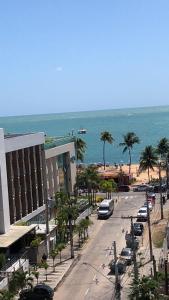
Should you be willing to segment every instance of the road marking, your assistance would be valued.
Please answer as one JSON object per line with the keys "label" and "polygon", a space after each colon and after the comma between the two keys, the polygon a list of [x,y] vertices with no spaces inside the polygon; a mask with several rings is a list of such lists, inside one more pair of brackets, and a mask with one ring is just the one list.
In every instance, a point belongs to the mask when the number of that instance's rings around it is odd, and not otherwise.
{"label": "road marking", "polygon": [[85,297],[88,293],[89,291],[89,288],[88,288],[85,293]]}
{"label": "road marking", "polygon": [[126,196],[125,198],[127,201],[128,197],[128,196]]}

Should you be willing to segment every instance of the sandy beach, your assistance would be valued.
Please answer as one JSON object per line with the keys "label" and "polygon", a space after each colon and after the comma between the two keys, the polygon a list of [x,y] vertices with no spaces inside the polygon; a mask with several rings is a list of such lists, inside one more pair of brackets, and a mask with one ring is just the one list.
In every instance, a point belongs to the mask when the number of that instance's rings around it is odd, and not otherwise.
{"label": "sandy beach", "polygon": [[[139,168],[139,164],[132,164],[131,167],[131,174],[132,174],[135,179],[136,177],[136,183],[140,184],[143,183],[147,183],[148,181],[148,175],[147,171],[142,172],[140,173],[138,172]],[[159,177],[159,169],[156,167],[154,167],[154,171],[152,170],[150,170],[150,179],[158,179]],[[113,166],[108,166],[110,167],[106,167],[105,172],[111,173],[111,172],[115,173],[114,172],[118,173],[120,171],[120,167],[117,168],[117,169]],[[124,173],[128,174],[129,170],[129,169],[128,165],[123,165],[121,168],[121,169]],[[161,175],[162,177],[165,176],[165,171],[161,171]],[[98,168],[102,171],[104,171],[104,168],[102,167],[100,168]]]}

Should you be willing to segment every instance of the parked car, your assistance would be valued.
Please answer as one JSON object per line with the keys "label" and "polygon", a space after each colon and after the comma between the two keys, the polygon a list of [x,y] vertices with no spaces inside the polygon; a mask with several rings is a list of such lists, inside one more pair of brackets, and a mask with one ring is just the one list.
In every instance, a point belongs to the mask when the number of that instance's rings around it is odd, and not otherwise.
{"label": "parked car", "polygon": [[143,222],[147,221],[147,207],[141,207],[138,212],[137,215],[137,221],[143,221]]}
{"label": "parked car", "polygon": [[153,187],[149,185],[143,184],[142,185],[134,186],[133,189],[134,192],[143,192],[150,191]]}
{"label": "parked car", "polygon": [[[117,261],[116,266],[117,264],[118,274],[120,274],[120,275],[125,273],[126,272],[127,264],[126,260],[121,258],[120,257]],[[115,274],[115,263],[114,259],[109,263],[109,267],[112,273]]]}
{"label": "parked car", "polygon": [[[155,185],[154,187],[154,191],[155,193],[159,193],[160,191],[160,185]],[[161,192],[166,192],[167,188],[166,184],[162,184],[161,187]]]}
{"label": "parked car", "polygon": [[118,186],[118,191],[121,192],[129,192],[130,191],[130,187],[127,185],[122,185]]}
{"label": "parked car", "polygon": [[133,252],[131,248],[123,248],[121,252],[120,257],[126,260],[127,264],[127,265],[131,265],[131,264],[133,260]]}
{"label": "parked car", "polygon": [[[153,207],[151,201],[148,201],[148,206],[150,211],[152,211]],[[145,202],[143,206],[143,207],[147,207],[147,202]]]}
{"label": "parked car", "polygon": [[137,236],[141,236],[143,234],[144,228],[143,224],[141,223],[140,223],[137,222],[133,224],[134,235]]}
{"label": "parked car", "polygon": [[133,251],[134,247],[136,249],[138,249],[139,245],[139,241],[134,235],[134,246],[133,243],[132,234],[130,233],[126,233],[125,238],[126,242],[126,246],[127,248],[131,248]]}
{"label": "parked car", "polygon": [[155,201],[156,195],[156,194],[152,192],[148,192],[147,195],[149,197],[154,199]]}
{"label": "parked car", "polygon": [[53,298],[54,293],[53,289],[49,286],[44,284],[39,284],[34,287],[35,288],[29,289],[25,289],[20,292],[19,297],[20,297],[19,300],[52,300]]}

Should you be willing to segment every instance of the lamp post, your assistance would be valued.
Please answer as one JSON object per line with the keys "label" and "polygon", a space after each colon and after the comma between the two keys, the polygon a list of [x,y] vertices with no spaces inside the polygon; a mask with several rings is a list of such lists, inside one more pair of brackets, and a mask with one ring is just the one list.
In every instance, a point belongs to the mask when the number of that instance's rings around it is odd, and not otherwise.
{"label": "lamp post", "polygon": [[162,190],[162,185],[161,170],[161,159],[158,159],[159,174],[159,178],[160,190],[160,201],[161,215],[161,221],[164,217],[163,212],[163,205]]}

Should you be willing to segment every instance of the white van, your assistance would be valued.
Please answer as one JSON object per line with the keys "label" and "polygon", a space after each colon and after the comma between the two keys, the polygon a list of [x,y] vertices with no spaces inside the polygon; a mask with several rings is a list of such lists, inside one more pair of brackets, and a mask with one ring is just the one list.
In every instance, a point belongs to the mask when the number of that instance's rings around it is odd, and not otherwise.
{"label": "white van", "polygon": [[98,211],[98,219],[104,218],[108,218],[111,214],[112,215],[114,208],[114,200],[112,199],[105,199],[100,203]]}

